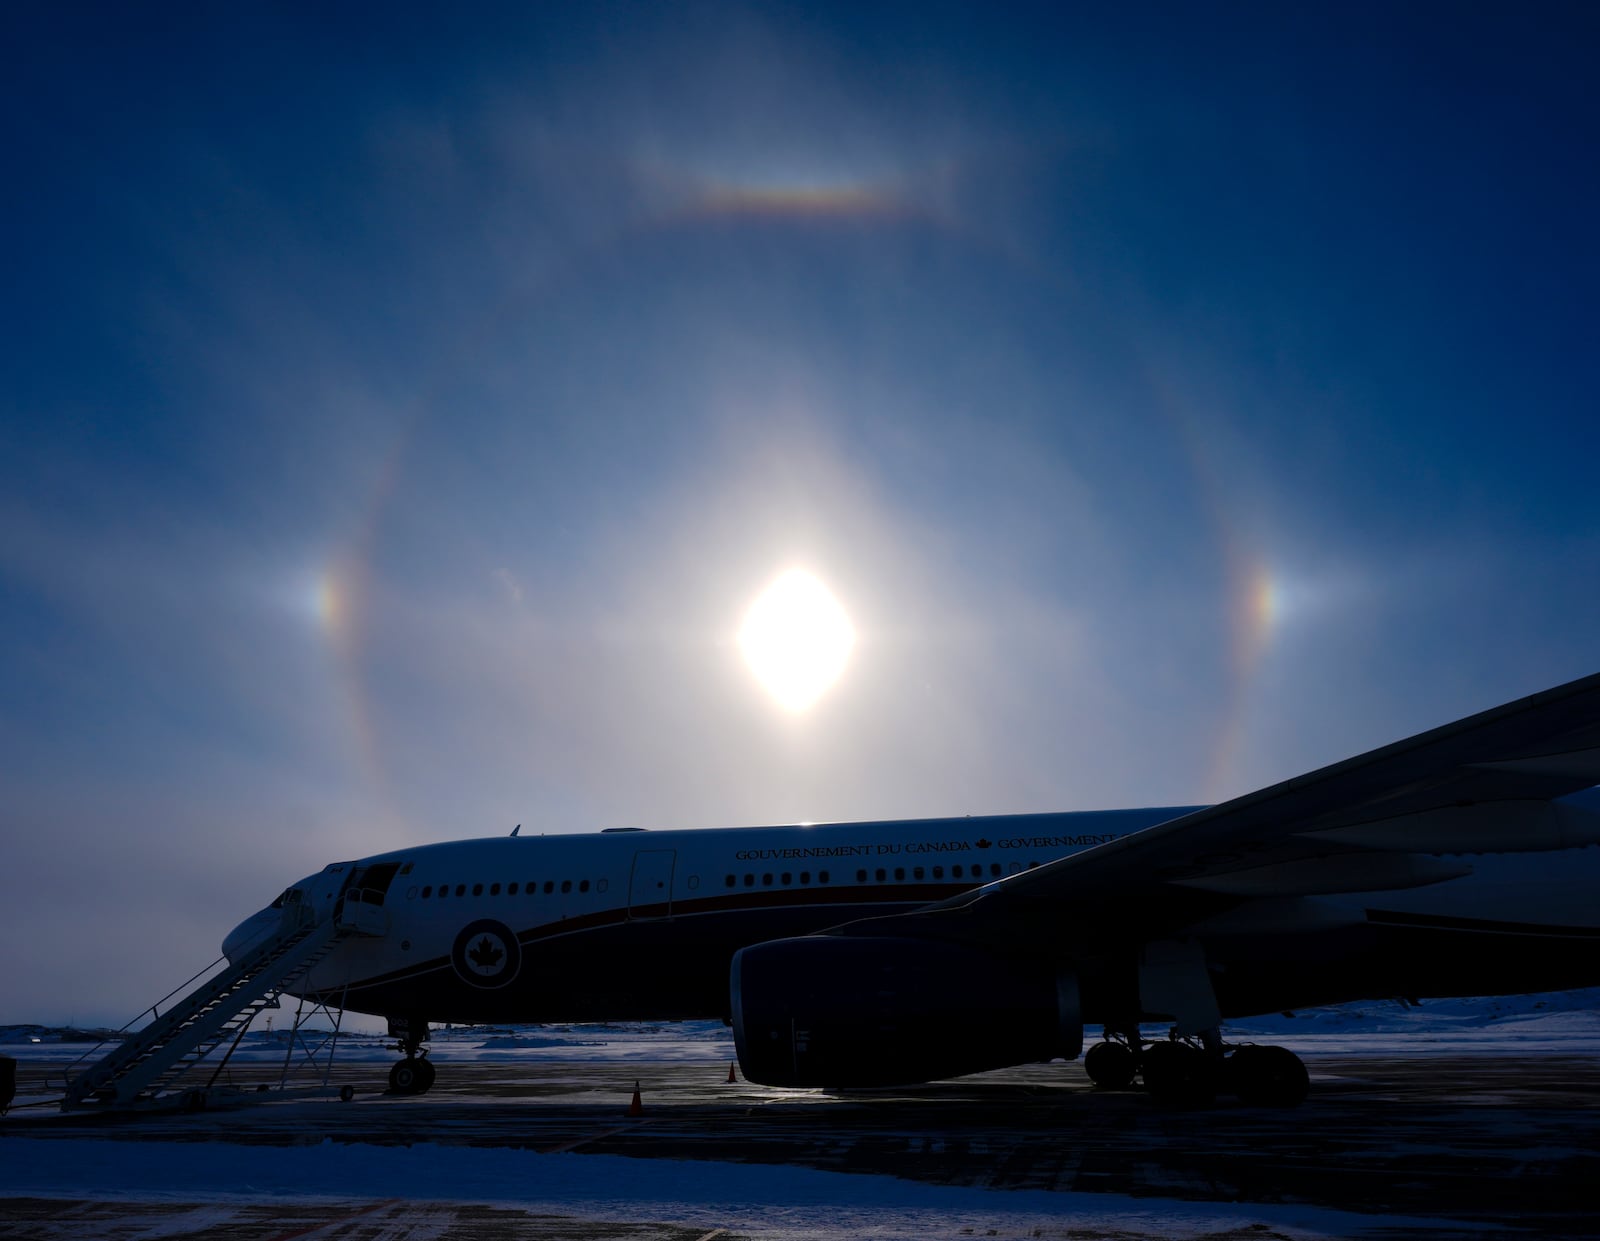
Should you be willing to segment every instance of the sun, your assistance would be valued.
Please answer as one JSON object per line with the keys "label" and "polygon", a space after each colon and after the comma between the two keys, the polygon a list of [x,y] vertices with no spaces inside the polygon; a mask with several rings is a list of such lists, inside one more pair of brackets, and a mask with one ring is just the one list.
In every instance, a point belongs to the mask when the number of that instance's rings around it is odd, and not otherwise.
{"label": "sun", "polygon": [[760,683],[784,709],[797,714],[809,708],[840,678],[855,642],[855,631],[840,604],[820,581],[803,570],[791,570],[778,577],[748,609],[738,638],[745,660]]}

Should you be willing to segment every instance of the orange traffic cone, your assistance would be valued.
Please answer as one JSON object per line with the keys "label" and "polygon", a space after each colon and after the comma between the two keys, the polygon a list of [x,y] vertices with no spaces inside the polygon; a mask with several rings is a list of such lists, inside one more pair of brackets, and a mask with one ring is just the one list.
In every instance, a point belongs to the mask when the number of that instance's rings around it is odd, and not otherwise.
{"label": "orange traffic cone", "polygon": [[626,1114],[630,1117],[637,1117],[642,1115],[642,1102],[639,1083],[640,1082],[636,1081],[631,1102]]}
{"label": "orange traffic cone", "polygon": [[733,1084],[738,1081],[735,1070],[735,1062],[731,1060],[726,1083]]}

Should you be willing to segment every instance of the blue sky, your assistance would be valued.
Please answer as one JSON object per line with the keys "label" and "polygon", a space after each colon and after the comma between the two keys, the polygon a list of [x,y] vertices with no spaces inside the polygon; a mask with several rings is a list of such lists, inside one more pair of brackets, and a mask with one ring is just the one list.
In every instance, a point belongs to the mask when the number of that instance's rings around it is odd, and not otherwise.
{"label": "blue sky", "polygon": [[[1599,26],[1586,7],[1357,6],[1132,7],[1111,17],[1046,6],[485,6],[466,16],[400,8],[148,14],[25,4],[5,17],[6,295],[0,302],[0,829],[8,852],[0,1020],[126,1017],[210,957],[232,922],[322,863],[432,839],[625,825],[684,826],[1183,803],[1224,798],[1599,668],[1600,506],[1593,480]],[[839,684],[804,716],[777,711],[739,660],[737,626],[763,585],[792,564],[816,573],[853,619],[859,639]]]}

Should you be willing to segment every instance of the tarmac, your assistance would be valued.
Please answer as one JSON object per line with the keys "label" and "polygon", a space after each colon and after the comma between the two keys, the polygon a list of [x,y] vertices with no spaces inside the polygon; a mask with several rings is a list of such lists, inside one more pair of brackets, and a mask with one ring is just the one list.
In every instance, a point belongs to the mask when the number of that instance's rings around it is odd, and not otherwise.
{"label": "tarmac", "polygon": [[[336,1067],[331,1086],[353,1086],[355,1099],[276,1099],[192,1112],[61,1115],[41,1109],[14,1111],[0,1127],[4,1137],[59,1144],[64,1167],[83,1139],[169,1144],[176,1159],[187,1142],[290,1147],[328,1141],[399,1147],[415,1143],[809,1168],[943,1185],[1215,1203],[1308,1205],[1370,1216],[1377,1237],[1387,1216],[1429,1220],[1428,1237],[1600,1237],[1600,1058],[1580,1055],[1478,1055],[1369,1054],[1310,1058],[1313,1082],[1308,1103],[1288,1112],[1223,1104],[1193,1112],[1159,1109],[1140,1090],[1096,1091],[1075,1064],[1036,1065],[904,1090],[839,1093],[773,1090],[726,1078],[726,1064],[439,1062],[438,1084],[424,1096],[389,1096],[382,1063],[358,1062]],[[491,1241],[544,1237],[702,1239],[776,1235],[731,1218],[714,1228],[530,1214],[499,1202],[149,1200],[141,1194],[74,1196],[12,1194],[0,1169],[0,1237],[47,1241],[85,1237],[385,1238],[400,1241]],[[1083,1230],[1064,1217],[1058,1231],[1035,1226],[1025,1235],[1068,1238],[1116,1235]],[[24,1097],[52,1066],[29,1062],[18,1073]],[[246,1066],[232,1076],[247,1091],[276,1073]],[[1265,1225],[1209,1238],[1288,1236]],[[639,1115],[628,1115],[636,1080],[642,1097]]]}

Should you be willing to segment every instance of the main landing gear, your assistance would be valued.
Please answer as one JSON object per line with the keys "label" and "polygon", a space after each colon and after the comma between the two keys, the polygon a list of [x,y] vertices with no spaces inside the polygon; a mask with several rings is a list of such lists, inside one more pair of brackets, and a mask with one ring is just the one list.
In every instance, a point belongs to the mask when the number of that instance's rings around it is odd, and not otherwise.
{"label": "main landing gear", "polygon": [[421,1030],[414,1031],[409,1029],[398,1035],[399,1041],[396,1049],[406,1057],[392,1066],[389,1075],[390,1092],[397,1095],[418,1095],[427,1092],[434,1084],[436,1077],[436,1067],[427,1059],[424,1045],[429,1038],[426,1023],[419,1023]]}
{"label": "main landing gear", "polygon": [[1248,1106],[1295,1107],[1305,1100],[1309,1090],[1309,1075],[1301,1059],[1285,1047],[1248,1044],[1232,1046],[1222,1043],[1219,1031],[1208,1030],[1195,1040],[1170,1040],[1145,1043],[1138,1034],[1106,1029],[1106,1041],[1091,1047],[1084,1057],[1084,1070],[1098,1088],[1125,1089],[1139,1075],[1153,1100],[1167,1106],[1201,1107],[1213,1104],[1219,1094],[1231,1094]]}

